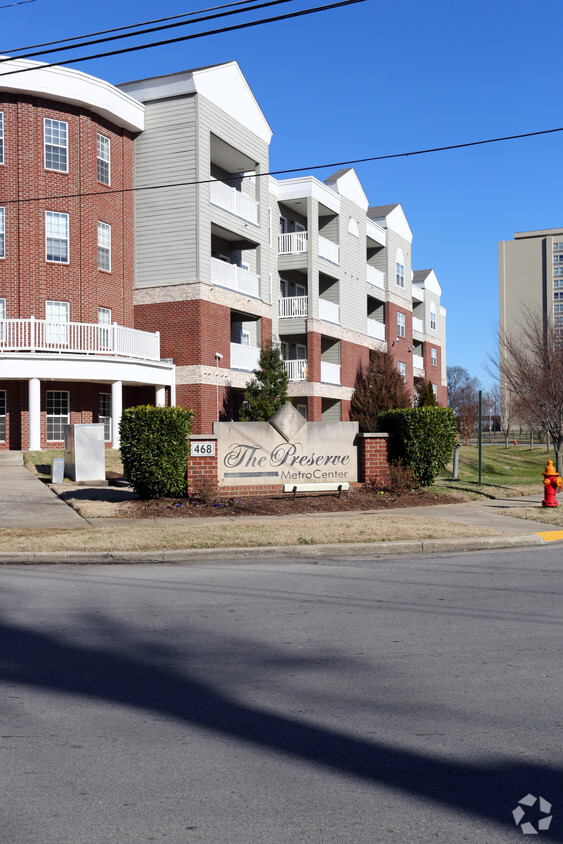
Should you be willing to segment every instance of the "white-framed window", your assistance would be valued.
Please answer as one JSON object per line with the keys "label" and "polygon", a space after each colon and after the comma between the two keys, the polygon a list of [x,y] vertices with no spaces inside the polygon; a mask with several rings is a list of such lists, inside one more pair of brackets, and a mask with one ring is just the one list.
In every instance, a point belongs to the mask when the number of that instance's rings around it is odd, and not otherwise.
{"label": "white-framed window", "polygon": [[108,350],[110,343],[111,310],[111,309],[104,307],[98,307],[98,323],[100,327],[99,330],[99,346]]}
{"label": "white-framed window", "polygon": [[431,365],[433,366],[437,366],[437,351],[435,348],[431,348]]}
{"label": "white-framed window", "polygon": [[64,441],[64,426],[70,424],[70,403],[68,391],[47,391],[46,396],[46,414],[47,442],[57,442]]}
{"label": "white-framed window", "polygon": [[50,344],[62,344],[66,345],[68,342],[68,331],[69,313],[70,307],[68,302],[52,300],[47,300],[45,304],[46,324],[45,341]]}
{"label": "white-framed window", "polygon": [[44,120],[44,151],[45,169],[54,170],[61,172],[68,172],[68,123],[63,121],[46,118]]}
{"label": "white-framed window", "polygon": [[0,259],[5,258],[5,251],[6,247],[5,240],[5,207],[0,207]]}
{"label": "white-framed window", "polygon": [[400,375],[403,381],[403,383],[406,379],[406,364],[403,362],[398,362],[397,364],[397,368]]}
{"label": "white-framed window", "polygon": [[0,298],[0,343],[4,341],[5,335],[5,328],[4,321],[6,318],[6,298]]}
{"label": "white-framed window", "polygon": [[109,272],[111,271],[111,226],[105,222],[98,221],[98,269]]}
{"label": "white-framed window", "polygon": [[437,385],[434,383],[432,383],[432,387],[433,391],[435,397],[437,397]]}
{"label": "white-framed window", "polygon": [[401,338],[405,338],[405,315],[399,311],[397,314],[397,336]]}
{"label": "white-framed window", "polygon": [[111,442],[111,394],[107,393],[99,393],[99,422],[104,424],[104,442]]}
{"label": "white-framed window", "polygon": [[559,242],[554,242],[553,245],[553,251],[563,251],[563,241]]}
{"label": "white-framed window", "polygon": [[6,442],[7,424],[6,426],[7,410],[6,390],[0,390],[0,442]]}
{"label": "white-framed window", "polygon": [[404,256],[401,248],[398,248],[396,252],[396,285],[402,288],[406,287],[405,286],[405,265]]}
{"label": "white-framed window", "polygon": [[0,164],[5,164],[4,140],[4,112],[0,111]]}
{"label": "white-framed window", "polygon": [[110,139],[98,133],[97,134],[97,177],[100,182],[106,185],[110,185],[110,178],[111,174],[110,169]]}
{"label": "white-framed window", "polygon": [[431,305],[430,314],[430,329],[432,330],[436,330],[436,312],[434,304]]}
{"label": "white-framed window", "polygon": [[45,220],[46,252],[46,260],[50,262],[65,263],[69,263],[69,215],[64,213],[45,211]]}

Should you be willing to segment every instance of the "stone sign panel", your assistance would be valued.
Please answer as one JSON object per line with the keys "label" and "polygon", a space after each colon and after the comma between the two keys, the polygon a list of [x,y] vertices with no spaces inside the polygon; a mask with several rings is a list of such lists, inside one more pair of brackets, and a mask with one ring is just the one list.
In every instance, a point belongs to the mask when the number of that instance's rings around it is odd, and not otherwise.
{"label": "stone sign panel", "polygon": [[354,422],[325,423],[321,422],[307,422],[291,405],[286,404],[269,422],[236,422],[214,423],[214,432],[217,438],[218,483],[225,486],[301,483],[356,482],[358,474],[357,445],[358,424]]}

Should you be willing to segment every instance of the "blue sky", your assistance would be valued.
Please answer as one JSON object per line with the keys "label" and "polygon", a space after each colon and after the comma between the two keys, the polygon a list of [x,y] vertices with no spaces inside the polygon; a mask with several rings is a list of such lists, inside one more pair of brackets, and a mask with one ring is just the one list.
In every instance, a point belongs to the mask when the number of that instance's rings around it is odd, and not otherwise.
{"label": "blue sky", "polygon": [[[74,67],[116,83],[237,59],[274,133],[270,150],[271,170],[348,160],[554,128],[562,124],[559,94],[561,67],[557,35],[561,14],[561,2],[539,0],[532,5],[518,0],[474,1],[469,4],[408,0],[393,5],[368,1],[357,5],[261,27],[79,64]],[[561,226],[562,133],[541,137],[356,166],[356,170],[372,205],[401,202],[413,231],[413,268],[434,268],[443,289],[443,303],[448,309],[447,363],[465,366],[473,376],[486,376],[487,353],[494,352],[498,312],[497,244],[519,231]],[[37,0],[28,4],[0,9],[0,54],[21,46],[203,8],[201,0],[167,2],[77,3],[70,0]],[[253,15],[267,17],[321,3],[298,1]],[[331,170],[310,171],[320,179],[327,178]],[[174,37],[180,30],[147,39]]]}

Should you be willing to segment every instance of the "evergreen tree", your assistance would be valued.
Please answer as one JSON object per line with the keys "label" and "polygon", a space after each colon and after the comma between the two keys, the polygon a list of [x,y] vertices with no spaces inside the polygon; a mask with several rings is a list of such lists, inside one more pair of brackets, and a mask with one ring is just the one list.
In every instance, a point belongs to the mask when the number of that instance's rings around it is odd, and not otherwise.
{"label": "evergreen tree", "polygon": [[241,421],[266,421],[287,402],[288,376],[279,346],[268,342],[263,345],[260,353],[258,369],[254,370],[254,375],[247,387],[245,394],[245,404],[241,407],[240,416]]}
{"label": "evergreen tree", "polygon": [[415,380],[415,399],[418,407],[433,407],[437,406],[436,398],[432,384],[429,380],[427,381],[421,377],[417,377]]}
{"label": "evergreen tree", "polygon": [[360,431],[365,432],[375,432],[377,428],[377,416],[382,411],[400,408],[407,408],[412,406],[412,399],[397,368],[396,362],[390,353],[371,349],[368,367],[360,372],[356,380],[355,391],[352,398],[350,416],[359,423]]}

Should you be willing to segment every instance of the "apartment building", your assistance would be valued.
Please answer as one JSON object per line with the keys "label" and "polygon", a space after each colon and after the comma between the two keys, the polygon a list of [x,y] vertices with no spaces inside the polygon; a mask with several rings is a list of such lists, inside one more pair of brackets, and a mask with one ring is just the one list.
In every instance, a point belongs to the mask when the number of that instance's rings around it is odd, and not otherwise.
{"label": "apartment building", "polygon": [[149,400],[162,404],[174,399],[174,366],[161,360],[157,330],[147,333],[135,329],[133,310],[133,143],[144,124],[144,107],[111,84],[74,70],[44,67],[38,62],[15,60],[3,64],[3,74],[20,70],[25,72],[0,76],[0,449],[62,448],[65,424],[83,422],[104,422],[107,446],[119,446],[119,423],[122,407]]}
{"label": "apartment building", "polygon": [[216,419],[237,419],[246,386],[257,363],[262,343],[271,340],[280,343],[289,376],[289,394],[294,405],[311,421],[346,421],[358,372],[367,364],[370,349],[389,349],[410,390],[417,375],[432,381],[439,403],[446,404],[445,310],[441,303],[441,289],[433,270],[413,271],[411,257],[412,232],[400,204],[371,207],[354,169],[342,170],[322,181],[312,176],[278,180],[268,176],[271,129],[236,61],[120,85],[122,90],[145,107],[145,126],[135,142],[135,328],[160,332],[161,354],[176,364],[176,402],[194,408],[196,433],[208,433]]}
{"label": "apartment building", "polygon": [[557,341],[563,345],[563,228],[550,229],[515,233],[513,241],[500,241],[499,246],[499,321],[501,332],[513,335],[523,329],[527,314],[541,315],[553,328]]}

